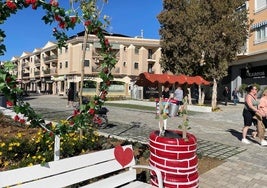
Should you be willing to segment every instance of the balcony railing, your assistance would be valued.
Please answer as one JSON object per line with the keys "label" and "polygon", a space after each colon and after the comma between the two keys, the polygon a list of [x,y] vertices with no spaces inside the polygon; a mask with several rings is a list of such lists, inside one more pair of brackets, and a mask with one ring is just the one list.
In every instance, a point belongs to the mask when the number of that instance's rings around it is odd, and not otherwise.
{"label": "balcony railing", "polygon": [[40,76],[40,71],[35,71],[34,74],[34,76]]}
{"label": "balcony railing", "polygon": [[43,60],[46,61],[56,60],[58,57],[57,55],[52,55],[50,56],[44,57]]}
{"label": "balcony railing", "polygon": [[48,68],[45,70],[43,70],[43,74],[47,74],[45,75],[50,74],[57,74],[57,69],[55,68]]}
{"label": "balcony railing", "polygon": [[30,75],[30,73],[23,73],[23,78],[31,76]]}

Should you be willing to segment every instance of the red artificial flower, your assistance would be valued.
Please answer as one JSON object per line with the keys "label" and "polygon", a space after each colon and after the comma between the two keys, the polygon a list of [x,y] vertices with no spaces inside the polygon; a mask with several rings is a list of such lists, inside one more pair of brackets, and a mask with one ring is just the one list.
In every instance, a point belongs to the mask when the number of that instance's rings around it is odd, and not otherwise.
{"label": "red artificial flower", "polygon": [[16,9],[17,8],[16,4],[12,1],[10,0],[6,2],[7,7],[8,7],[12,10]]}
{"label": "red artificial flower", "polygon": [[8,107],[9,105],[9,107],[13,106],[13,105],[12,101],[8,101],[6,103]]}
{"label": "red artificial flower", "polygon": [[79,114],[80,114],[79,110],[75,109],[73,113],[73,116],[75,116]]}
{"label": "red artificial flower", "polygon": [[15,115],[14,118],[15,121],[19,121],[20,119],[21,118],[17,115]]}
{"label": "red artificial flower", "polygon": [[29,5],[30,4],[36,4],[37,5],[36,1],[38,0],[25,0],[25,4]]}
{"label": "red artificial flower", "polygon": [[90,115],[94,115],[95,113],[95,109],[91,108],[90,108],[88,112]]}
{"label": "red artificial flower", "polygon": [[74,125],[74,121],[70,121],[69,124],[71,127]]}
{"label": "red artificial flower", "polygon": [[25,4],[29,5],[30,4],[32,3],[32,0],[25,0]]}
{"label": "red artificial flower", "polygon": [[95,28],[93,32],[96,36],[97,35],[100,29],[99,28],[98,26],[96,29]]}
{"label": "red artificial flower", "polygon": [[55,7],[59,7],[57,6],[59,5],[57,0],[50,0],[50,4]]}
{"label": "red artificial flower", "polygon": [[103,72],[106,74],[110,73],[109,72],[109,70],[106,66],[104,69],[103,67]]}
{"label": "red artificial flower", "polygon": [[36,4],[32,4],[32,9],[35,10],[37,9],[37,4],[35,3]]}
{"label": "red artificial flower", "polygon": [[77,17],[71,17],[70,19],[71,23],[74,23],[72,24],[76,23],[77,19]]}
{"label": "red artificial flower", "polygon": [[65,24],[62,20],[59,24],[59,27],[63,29],[65,28]]}
{"label": "red artificial flower", "polygon": [[50,122],[46,124],[46,127],[52,127],[52,122]]}
{"label": "red artificial flower", "polygon": [[55,15],[54,17],[56,21],[57,21],[61,22],[62,20],[60,16],[59,15]]}
{"label": "red artificial flower", "polygon": [[22,124],[25,124],[26,120],[25,119],[21,119],[18,121]]}
{"label": "red artificial flower", "polygon": [[55,134],[51,131],[49,133],[50,138],[51,137]]}
{"label": "red artificial flower", "polygon": [[108,39],[105,39],[105,45],[108,46],[109,46],[109,42]]}
{"label": "red artificial flower", "polygon": [[107,80],[106,83],[107,86],[110,86],[111,82],[110,80]]}
{"label": "red artificial flower", "polygon": [[10,83],[12,80],[12,78],[10,77],[6,77],[5,81],[8,83]]}
{"label": "red artificial flower", "polygon": [[92,23],[90,22],[92,21],[89,20],[85,21],[84,25],[87,27],[88,26]]}

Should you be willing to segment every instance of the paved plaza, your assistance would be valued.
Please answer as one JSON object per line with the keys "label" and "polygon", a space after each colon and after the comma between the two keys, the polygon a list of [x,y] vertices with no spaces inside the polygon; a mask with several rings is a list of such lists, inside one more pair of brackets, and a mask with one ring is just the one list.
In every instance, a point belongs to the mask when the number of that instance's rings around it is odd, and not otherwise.
{"label": "paved plaza", "polygon": [[[242,114],[243,104],[239,104],[235,106],[230,103],[228,106],[218,104],[221,110],[217,112],[189,112],[189,124],[191,128],[189,132],[195,135],[198,141],[198,151],[205,155],[222,159],[227,162],[205,173],[200,176],[200,188],[207,188],[220,187],[227,188],[247,188],[245,187],[262,188],[267,187],[267,160],[266,162],[267,147],[262,147],[255,141],[251,139],[252,144],[248,145],[241,143],[241,132],[243,125],[243,121]],[[151,111],[121,108],[108,106],[109,112],[108,114],[109,124],[108,128],[99,130],[104,134],[126,138],[148,143],[150,131],[158,129],[158,121],[155,117],[155,112]],[[74,109],[66,107],[67,99],[61,96],[45,95],[40,96],[30,96],[27,100],[33,108],[42,113],[46,119],[51,120],[61,119],[71,114]],[[168,118],[168,129],[176,129],[183,122],[181,117]],[[155,106],[155,102],[135,101],[123,101],[123,103],[129,103],[147,106]]]}

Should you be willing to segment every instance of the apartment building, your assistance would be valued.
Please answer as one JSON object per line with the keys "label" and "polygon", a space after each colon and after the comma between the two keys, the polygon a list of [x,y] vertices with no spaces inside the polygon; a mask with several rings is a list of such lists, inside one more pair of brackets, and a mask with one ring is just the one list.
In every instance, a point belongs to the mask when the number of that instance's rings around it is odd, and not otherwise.
{"label": "apartment building", "polygon": [[238,89],[241,84],[251,84],[255,83],[259,84],[263,88],[267,86],[267,78],[266,80],[267,74],[267,0],[248,0],[247,3],[247,7],[249,11],[249,18],[254,20],[251,28],[252,30],[251,36],[248,39],[244,48],[238,56],[238,60],[230,65],[231,85],[232,91],[236,86]]}
{"label": "apartment building", "polygon": [[[85,48],[86,52],[84,64],[84,80],[83,95],[87,96],[94,95],[97,93],[102,80],[98,76],[102,59],[100,52],[101,47],[98,38],[94,35],[89,35],[88,43],[84,47],[83,43],[84,37],[84,31],[74,36],[70,37],[67,43],[67,48],[58,49],[57,44],[49,41],[47,43],[44,47],[36,49],[32,52],[23,52],[20,57],[13,57],[11,61],[17,64],[17,74],[21,87],[28,92],[35,92],[49,94],[66,95],[67,90],[71,87],[77,92],[80,90],[81,76],[81,66],[83,49]],[[146,39],[138,37],[134,38],[118,34],[112,34],[106,33],[106,37],[112,46],[112,50],[116,55],[117,62],[116,67],[111,71],[114,77],[109,90],[109,96],[120,96],[142,98],[142,89],[134,85],[134,83],[139,74],[144,72],[157,73],[161,73],[161,68],[159,63],[161,55],[160,42],[159,40],[151,39]]]}
{"label": "apartment building", "polygon": [[[67,88],[72,87],[76,91],[80,91],[81,73],[81,66],[82,52],[85,47],[86,51],[86,57],[84,63],[85,76],[84,79],[84,95],[95,95],[101,83],[101,79],[98,76],[100,63],[102,58],[100,54],[100,45],[96,36],[90,34],[88,42],[84,48],[83,41],[84,31],[74,36],[70,37],[67,43],[69,48],[57,49],[57,44],[49,41],[43,48],[37,48],[32,52],[23,52],[20,57],[13,57],[12,59],[18,66],[17,74],[22,88],[30,92],[51,93],[49,94],[66,95]],[[160,74],[162,70],[159,63],[161,55],[160,41],[155,39],[135,38],[117,34],[112,34],[106,33],[106,36],[112,45],[114,53],[116,53],[117,63],[113,71],[114,79],[110,87],[109,96],[123,96],[137,98],[143,98],[143,89],[134,85],[135,80],[140,73],[147,72]],[[229,71],[229,76],[223,84],[230,86],[231,90],[235,88],[239,88],[242,83],[249,84],[258,83],[263,88],[267,86],[266,76],[267,74],[267,0],[248,0],[245,7],[249,10],[249,18],[253,20],[252,31],[251,35],[247,40],[243,48],[238,55],[238,60],[230,64]],[[154,88],[144,88],[146,89],[152,89],[152,93]],[[221,84],[219,87],[224,88]]]}

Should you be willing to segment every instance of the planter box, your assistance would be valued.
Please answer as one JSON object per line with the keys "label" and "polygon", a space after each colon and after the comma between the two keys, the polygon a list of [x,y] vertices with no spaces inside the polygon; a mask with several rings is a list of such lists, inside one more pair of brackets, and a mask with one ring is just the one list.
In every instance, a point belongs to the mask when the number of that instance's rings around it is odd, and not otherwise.
{"label": "planter box", "polygon": [[208,106],[204,106],[192,105],[187,105],[187,109],[190,111],[201,112],[212,112],[212,107]]}

